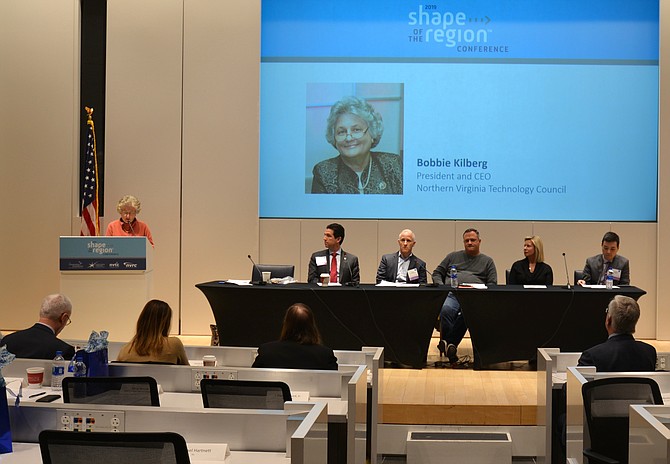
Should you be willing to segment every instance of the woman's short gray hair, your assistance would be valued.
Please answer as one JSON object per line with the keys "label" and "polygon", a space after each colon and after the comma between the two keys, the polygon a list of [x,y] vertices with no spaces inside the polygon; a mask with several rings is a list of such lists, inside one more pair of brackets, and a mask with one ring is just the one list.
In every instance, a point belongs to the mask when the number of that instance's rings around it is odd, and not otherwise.
{"label": "woman's short gray hair", "polygon": [[382,136],[384,128],[381,115],[365,100],[354,96],[350,96],[342,99],[334,104],[331,108],[327,122],[326,135],[327,142],[336,147],[335,132],[335,126],[339,117],[344,114],[352,114],[357,116],[364,120],[368,126],[368,133],[372,139],[372,147],[376,147]]}
{"label": "woman's short gray hair", "polygon": [[136,211],[136,213],[139,213],[141,209],[141,203],[137,198],[132,195],[124,195],[119,201],[117,205],[117,212],[122,215],[122,210],[125,206],[129,205],[133,207]]}

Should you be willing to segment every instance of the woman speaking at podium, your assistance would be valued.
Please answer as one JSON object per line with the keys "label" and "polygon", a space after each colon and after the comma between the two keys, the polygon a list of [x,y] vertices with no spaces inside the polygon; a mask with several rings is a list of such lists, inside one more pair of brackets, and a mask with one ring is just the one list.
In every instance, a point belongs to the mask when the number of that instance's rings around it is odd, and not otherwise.
{"label": "woman speaking at podium", "polygon": [[117,207],[117,211],[121,216],[119,220],[111,222],[107,227],[106,236],[146,236],[153,247],[154,244],[153,239],[149,228],[147,224],[135,218],[141,209],[141,203],[137,198],[131,195],[126,195],[119,200]]}

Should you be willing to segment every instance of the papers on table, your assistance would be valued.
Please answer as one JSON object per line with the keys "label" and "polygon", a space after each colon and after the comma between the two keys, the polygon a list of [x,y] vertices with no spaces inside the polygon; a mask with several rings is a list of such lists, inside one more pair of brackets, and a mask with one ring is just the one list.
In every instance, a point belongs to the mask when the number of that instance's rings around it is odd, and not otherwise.
{"label": "papers on table", "polygon": [[[601,289],[606,289],[606,285],[590,285],[586,284],[582,286],[586,288]],[[611,288],[616,289],[621,288],[618,286],[614,286]]]}
{"label": "papers on table", "polygon": [[419,287],[420,284],[416,283],[416,284],[411,283],[399,282],[395,282],[381,281],[380,283],[376,284],[376,286],[385,287]]}
{"label": "papers on table", "polygon": [[230,280],[225,280],[221,282],[224,283],[228,283],[237,285],[242,286],[250,286],[252,285],[250,281],[251,280],[242,280],[228,279]]}
{"label": "papers on table", "polygon": [[468,288],[483,289],[487,289],[487,287],[485,284],[477,283],[462,283],[458,285],[458,288]]}
{"label": "papers on table", "polygon": [[330,286],[334,287],[341,286],[343,285],[340,283],[338,283],[330,282],[326,285],[321,284],[323,283],[317,282],[317,285],[320,286]]}
{"label": "papers on table", "polygon": [[548,287],[545,285],[533,285],[527,284],[529,285],[523,285],[524,288],[529,289],[546,288]]}

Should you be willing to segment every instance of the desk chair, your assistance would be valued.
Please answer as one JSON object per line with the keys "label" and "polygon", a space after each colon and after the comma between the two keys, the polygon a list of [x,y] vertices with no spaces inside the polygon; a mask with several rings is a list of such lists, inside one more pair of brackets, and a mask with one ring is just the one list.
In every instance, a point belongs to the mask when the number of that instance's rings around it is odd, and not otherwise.
{"label": "desk chair", "polygon": [[39,435],[39,441],[43,464],[89,464],[93,462],[97,464],[139,463],[184,464],[191,464],[186,443],[181,435],[171,432],[152,432],[148,433],[126,432],[92,432],[86,433],[69,431],[43,430]]}
{"label": "desk chair", "polygon": [[583,280],[584,279],[584,275],[583,270],[574,270],[574,285],[577,286],[579,280]]}
{"label": "desk chair", "polygon": [[271,278],[282,278],[287,276],[294,277],[294,265],[265,264],[260,264],[252,267],[252,273],[251,282],[258,282],[262,281],[262,272],[271,272]]}
{"label": "desk chair", "polygon": [[590,381],[582,385],[582,393],[586,419],[591,447],[583,450],[583,455],[587,458],[589,464],[628,464],[629,436],[629,405],[634,404],[663,404],[660,389],[656,381],[650,378],[638,377],[611,377]]}
{"label": "desk chair", "polygon": [[507,285],[509,284],[509,280],[511,271],[511,269],[506,269],[505,272],[505,284]]}
{"label": "desk chair", "polygon": [[153,377],[65,377],[62,383],[63,397],[64,403],[74,403],[120,405],[141,406],[160,406],[157,383]]}
{"label": "desk chair", "polygon": [[226,408],[249,409],[270,409],[283,410],[285,401],[291,401],[290,389],[286,383],[278,381],[256,381],[209,379],[202,379],[200,385],[204,408]]}

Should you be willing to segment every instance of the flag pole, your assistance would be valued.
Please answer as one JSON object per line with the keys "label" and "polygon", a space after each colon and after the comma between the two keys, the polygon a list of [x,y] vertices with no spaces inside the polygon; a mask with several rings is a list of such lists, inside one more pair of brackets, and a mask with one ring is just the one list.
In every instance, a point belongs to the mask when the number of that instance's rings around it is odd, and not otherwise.
{"label": "flag pole", "polygon": [[81,230],[80,235],[85,235],[96,236],[100,235],[100,226],[98,210],[99,206],[97,149],[94,122],[92,117],[94,109],[86,106],[88,132],[85,159],[82,188],[81,211]]}

